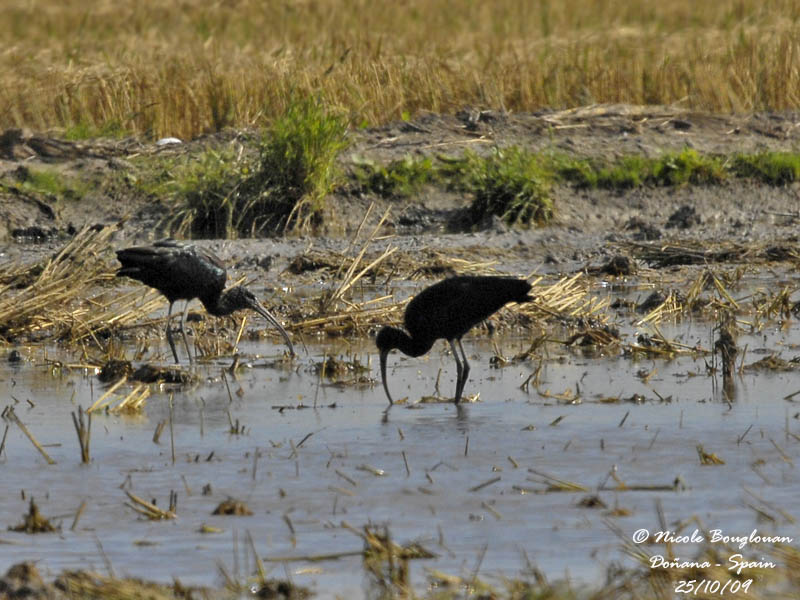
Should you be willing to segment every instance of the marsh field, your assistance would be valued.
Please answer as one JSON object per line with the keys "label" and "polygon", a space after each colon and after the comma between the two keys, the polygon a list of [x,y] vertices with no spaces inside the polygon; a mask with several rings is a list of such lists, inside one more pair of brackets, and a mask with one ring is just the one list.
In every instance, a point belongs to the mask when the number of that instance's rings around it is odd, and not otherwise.
{"label": "marsh field", "polygon": [[[4,3],[0,79],[0,572],[0,598],[630,598],[794,598],[798,585],[797,462],[800,458],[800,314],[798,53],[800,2],[471,1],[145,2],[131,4],[17,1]],[[532,282],[534,302],[506,306],[463,338],[471,369],[462,404],[453,405],[456,363],[443,340],[420,359],[391,353],[387,381],[397,402],[389,407],[381,382],[375,336],[381,325],[401,325],[407,301],[427,286],[453,274],[514,275]],[[273,327],[253,312],[215,319],[195,300],[187,319],[192,366],[180,342],[176,366],[165,337],[167,299],[133,280],[118,277],[114,250],[174,235],[215,251],[227,264],[229,285],[244,282],[284,325],[298,354],[291,357]]]}

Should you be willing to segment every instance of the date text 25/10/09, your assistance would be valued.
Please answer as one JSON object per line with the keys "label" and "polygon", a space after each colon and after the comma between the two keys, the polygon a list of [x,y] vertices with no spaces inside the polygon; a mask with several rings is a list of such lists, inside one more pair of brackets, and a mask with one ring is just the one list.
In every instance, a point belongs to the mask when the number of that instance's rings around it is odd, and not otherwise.
{"label": "date text 25/10/09", "polygon": [[721,596],[726,593],[730,593],[735,594],[739,592],[749,593],[749,589],[754,579],[739,580],[733,579],[729,579],[724,582],[710,579],[696,580],[692,580],[681,580],[676,583],[675,590],[676,594],[692,595],[707,594],[718,594]]}

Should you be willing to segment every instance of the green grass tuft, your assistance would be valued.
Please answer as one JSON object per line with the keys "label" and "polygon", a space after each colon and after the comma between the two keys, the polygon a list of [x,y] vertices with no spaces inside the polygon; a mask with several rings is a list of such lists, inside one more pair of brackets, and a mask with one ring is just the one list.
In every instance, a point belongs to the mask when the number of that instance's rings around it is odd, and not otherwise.
{"label": "green grass tuft", "polygon": [[753,155],[738,155],[733,158],[731,169],[736,176],[755,179],[770,185],[786,185],[800,180],[800,154],[783,152],[765,152]]}
{"label": "green grass tuft", "polygon": [[231,148],[219,150],[208,149],[191,162],[176,169],[173,179],[164,184],[172,197],[179,200],[181,208],[179,213],[182,226],[178,228],[180,233],[184,234],[183,228],[188,227],[194,237],[235,237],[237,231],[241,230],[243,215],[237,209],[240,187],[250,172],[250,163]]}
{"label": "green grass tuft", "polygon": [[90,184],[75,177],[70,176],[53,169],[35,169],[26,167],[17,170],[14,181],[0,183],[2,187],[15,189],[22,193],[47,196],[60,200],[80,200],[90,191]]}
{"label": "green grass tuft", "polygon": [[667,153],[655,159],[635,155],[625,156],[613,162],[609,162],[561,155],[551,156],[545,166],[546,170],[552,171],[557,180],[580,188],[620,190],[628,189],[647,184],[662,186],[675,186],[689,184],[719,184],[727,178],[728,172],[722,159],[717,157],[701,155],[694,150],[686,148],[680,152]]}
{"label": "green grass tuft", "polygon": [[654,184],[664,186],[673,186],[687,184],[718,184],[725,180],[727,176],[723,161],[717,157],[700,155],[696,150],[687,148],[678,153],[667,153],[655,162],[651,178]]}
{"label": "green grass tuft", "polygon": [[368,160],[360,160],[356,162],[354,169],[354,176],[359,187],[364,191],[370,192],[385,198],[403,198],[412,196],[416,193],[425,185],[433,182],[437,176],[432,159],[428,158],[415,159],[409,155],[400,160],[393,161],[384,166]]}
{"label": "green grass tuft", "polygon": [[38,193],[51,195],[57,197],[74,197],[74,191],[67,183],[63,175],[53,171],[45,170],[29,169],[26,177],[21,183],[20,188],[24,190],[29,190]]}
{"label": "green grass tuft", "polygon": [[553,202],[549,195],[551,174],[543,168],[538,156],[515,147],[496,149],[486,159],[473,153],[467,153],[461,167],[466,187],[475,195],[469,210],[472,223],[479,223],[488,215],[497,215],[510,224],[546,224],[553,217]]}
{"label": "green grass tuft", "polygon": [[338,182],[337,156],[347,146],[346,127],[343,119],[327,111],[317,99],[310,97],[292,104],[282,116],[263,134],[258,147],[258,160],[250,159],[232,150],[208,150],[196,161],[178,170],[171,185],[171,196],[179,201],[178,216],[171,218],[173,233],[184,233],[189,229],[195,237],[250,237],[281,229],[300,228],[320,222],[326,199]]}
{"label": "green grass tuft", "polygon": [[595,188],[599,186],[598,175],[598,169],[589,159],[579,158],[570,155],[562,154],[549,154],[544,163],[545,168],[552,171],[556,180],[560,182],[566,182],[581,188]]}
{"label": "green grass tuft", "polygon": [[615,190],[621,190],[634,188],[643,185],[649,178],[652,172],[653,161],[644,156],[628,156],[622,157],[617,163],[599,168],[597,172],[597,185],[601,188]]}
{"label": "green grass tuft", "polygon": [[336,161],[338,154],[348,146],[346,121],[341,117],[327,110],[318,98],[310,96],[291,104],[283,116],[278,119],[264,135],[260,145],[259,166],[247,186],[250,192],[258,196],[251,208],[258,230],[267,227],[301,228],[318,219],[325,205],[325,197],[332,192],[340,177]]}

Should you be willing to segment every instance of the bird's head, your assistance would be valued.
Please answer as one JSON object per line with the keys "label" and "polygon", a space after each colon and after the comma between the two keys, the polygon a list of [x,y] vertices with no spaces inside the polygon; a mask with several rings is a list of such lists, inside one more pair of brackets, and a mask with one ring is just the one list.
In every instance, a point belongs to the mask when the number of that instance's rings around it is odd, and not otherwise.
{"label": "bird's head", "polygon": [[394,327],[384,326],[378,333],[376,337],[376,345],[381,353],[386,353],[398,347],[397,341],[403,332]]}
{"label": "bird's head", "polygon": [[225,304],[226,314],[241,309],[249,309],[253,310],[262,316],[276,328],[283,338],[291,354],[294,355],[293,346],[287,332],[273,315],[262,305],[251,291],[242,286],[236,286],[226,291],[221,302]]}
{"label": "bird's head", "polygon": [[393,327],[385,326],[379,332],[376,338],[376,344],[379,350],[380,356],[380,366],[383,385],[390,403],[393,404],[393,400],[389,391],[386,374],[387,366],[387,358],[390,351],[399,347],[400,339],[406,336],[403,331]]}
{"label": "bird's head", "polygon": [[256,306],[261,306],[254,294],[249,290],[242,286],[237,286],[229,289],[224,293],[226,306],[232,311],[243,309],[250,309],[257,310]]}

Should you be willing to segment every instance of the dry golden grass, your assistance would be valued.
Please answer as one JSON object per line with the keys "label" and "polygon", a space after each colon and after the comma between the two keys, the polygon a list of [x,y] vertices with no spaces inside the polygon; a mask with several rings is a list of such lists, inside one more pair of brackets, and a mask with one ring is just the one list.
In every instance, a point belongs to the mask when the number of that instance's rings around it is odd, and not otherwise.
{"label": "dry golden grass", "polygon": [[800,79],[796,58],[800,49],[800,0],[721,0],[716,2],[635,0],[562,0],[473,2],[466,0],[413,0],[373,3],[357,0],[328,0],[269,3],[252,0],[228,0],[220,2],[145,0],[136,3],[14,0],[4,3],[0,59],[0,127],[25,125],[36,129],[65,128],[88,135],[104,131],[189,137],[228,125],[242,126],[260,124],[283,112],[293,92],[322,92],[329,103],[342,108],[354,125],[375,124],[422,110],[448,112],[470,105],[520,111],[604,102],[665,103],[721,111],[797,108]]}
{"label": "dry golden grass", "polygon": [[141,288],[121,295],[98,293],[99,287],[114,279],[114,269],[110,260],[110,237],[121,227],[121,223],[98,228],[86,226],[60,250],[52,256],[34,264],[21,266],[13,263],[0,264],[0,331],[4,340],[15,341],[54,339],[79,343],[83,340],[91,339],[97,348],[105,347],[96,335],[102,330],[114,327],[119,328],[142,322],[152,311],[164,305],[164,297],[150,290],[143,298]]}

